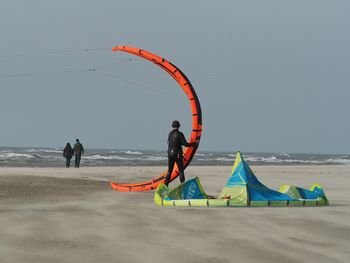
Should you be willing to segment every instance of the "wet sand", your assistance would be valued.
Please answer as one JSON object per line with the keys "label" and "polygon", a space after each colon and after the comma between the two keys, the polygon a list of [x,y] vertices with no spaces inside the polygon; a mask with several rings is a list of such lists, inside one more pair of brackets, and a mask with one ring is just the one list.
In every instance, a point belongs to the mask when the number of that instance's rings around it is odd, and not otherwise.
{"label": "wet sand", "polygon": [[[108,180],[136,182],[148,179],[160,173],[165,167],[83,167],[79,169],[51,168],[0,168],[0,262],[52,263],[59,262],[226,262],[350,262],[350,166],[254,166],[253,170],[262,182],[272,188],[277,189],[282,182],[308,188],[316,181],[323,186],[331,204],[327,207],[235,208],[188,208],[156,207],[153,201],[153,193],[121,193],[110,190]],[[206,193],[217,196],[230,174],[231,167],[226,166],[218,167],[189,167],[186,172],[187,177],[199,176]],[[172,185],[178,184],[178,178]]]}

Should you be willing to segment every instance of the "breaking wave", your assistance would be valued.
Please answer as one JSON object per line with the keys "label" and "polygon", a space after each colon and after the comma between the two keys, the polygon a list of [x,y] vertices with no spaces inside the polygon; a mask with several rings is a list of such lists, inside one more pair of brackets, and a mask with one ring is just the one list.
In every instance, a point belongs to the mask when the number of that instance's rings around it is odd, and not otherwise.
{"label": "breaking wave", "polygon": [[[166,151],[154,150],[123,150],[85,149],[85,154],[82,158],[83,166],[107,166],[130,165],[154,165],[167,166],[167,155]],[[0,166],[7,166],[18,167],[22,166],[29,167],[62,167],[65,161],[62,155],[63,149],[55,148],[22,148],[0,147]],[[350,165],[350,155],[342,155],[302,154],[280,153],[245,153],[245,160],[252,165]],[[192,158],[192,165],[232,165],[235,158],[235,154],[228,152],[199,152]]]}
{"label": "breaking wave", "polygon": [[131,151],[127,150],[129,151],[124,151],[125,154],[132,155],[141,155],[144,153],[137,151]]}
{"label": "breaking wave", "polygon": [[26,159],[37,158],[41,158],[37,155],[33,155],[29,154],[19,153],[7,152],[9,153],[4,153],[0,154],[0,159]]}

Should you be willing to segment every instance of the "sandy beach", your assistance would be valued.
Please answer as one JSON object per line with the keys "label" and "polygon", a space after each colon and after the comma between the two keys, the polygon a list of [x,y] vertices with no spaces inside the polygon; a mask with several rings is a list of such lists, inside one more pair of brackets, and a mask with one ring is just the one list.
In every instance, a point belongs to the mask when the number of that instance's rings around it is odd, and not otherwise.
{"label": "sandy beach", "polygon": [[[79,169],[51,168],[0,168],[0,262],[23,262],[30,263],[51,262],[249,262],[350,262],[350,191],[350,166],[252,166],[253,170],[261,181],[272,188],[277,189],[282,182],[308,188],[316,181],[323,186],[331,204],[327,207],[235,208],[190,208],[156,207],[153,201],[153,192],[139,193],[121,193],[111,190],[108,184],[109,180],[135,182],[151,178],[161,172],[165,167],[83,167]],[[230,173],[231,166],[193,166],[186,170],[186,177],[198,176],[208,194],[218,195]],[[172,186],[179,184],[177,179]]]}

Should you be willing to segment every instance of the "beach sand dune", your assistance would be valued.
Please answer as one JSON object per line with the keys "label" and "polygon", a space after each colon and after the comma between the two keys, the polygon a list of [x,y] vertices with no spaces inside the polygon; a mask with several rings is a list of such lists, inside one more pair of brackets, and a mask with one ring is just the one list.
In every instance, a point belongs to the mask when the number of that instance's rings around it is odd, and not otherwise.
{"label": "beach sand dune", "polygon": [[[316,181],[324,187],[331,204],[327,207],[235,208],[188,208],[156,207],[153,201],[153,192],[139,193],[121,193],[111,190],[108,184],[110,180],[135,182],[148,179],[160,173],[165,167],[84,167],[80,169],[50,168],[0,168],[0,262],[24,262],[28,263],[55,262],[220,262],[350,262],[350,192],[350,166],[257,166],[252,168],[261,181],[272,188],[277,189],[282,182],[308,188]],[[229,175],[231,166],[211,167],[189,167],[186,172],[187,177],[199,176],[207,194],[218,195]],[[173,185],[179,184],[176,179]]]}

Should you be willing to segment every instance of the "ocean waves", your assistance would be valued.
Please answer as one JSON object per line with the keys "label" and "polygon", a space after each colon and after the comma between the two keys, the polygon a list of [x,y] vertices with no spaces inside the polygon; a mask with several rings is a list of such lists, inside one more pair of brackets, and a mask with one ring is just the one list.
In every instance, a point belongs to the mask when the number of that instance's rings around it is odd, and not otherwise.
{"label": "ocean waves", "polygon": [[[136,150],[117,150],[95,149],[86,149],[85,154],[82,158],[82,166],[121,166],[125,165],[130,166],[153,166],[167,166],[167,156],[166,151]],[[65,161],[62,153],[63,149],[55,148],[10,148],[0,147],[0,166],[17,167],[63,167]],[[245,158],[247,162],[253,165],[350,165],[350,155],[335,155],[313,154],[270,153],[245,153]],[[232,165],[235,158],[235,154],[224,152],[199,152],[194,157],[192,161],[192,165]]]}
{"label": "ocean waves", "polygon": [[0,154],[0,159],[2,160],[13,159],[11,160],[20,159],[25,159],[36,158],[36,156],[34,155],[22,153],[6,152]]}

